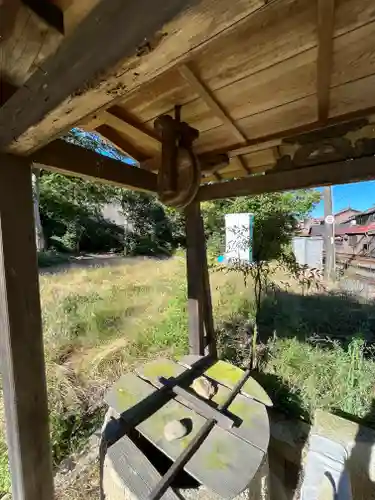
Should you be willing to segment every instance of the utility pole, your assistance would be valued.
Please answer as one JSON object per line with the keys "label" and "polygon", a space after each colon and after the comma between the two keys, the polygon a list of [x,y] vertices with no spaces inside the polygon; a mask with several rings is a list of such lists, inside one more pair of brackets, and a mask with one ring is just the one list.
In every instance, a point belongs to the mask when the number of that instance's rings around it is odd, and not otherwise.
{"label": "utility pole", "polygon": [[324,213],[324,222],[325,230],[324,232],[325,236],[324,240],[325,254],[325,266],[324,270],[325,278],[329,280],[335,280],[335,223],[333,213],[332,190],[331,186],[323,187]]}

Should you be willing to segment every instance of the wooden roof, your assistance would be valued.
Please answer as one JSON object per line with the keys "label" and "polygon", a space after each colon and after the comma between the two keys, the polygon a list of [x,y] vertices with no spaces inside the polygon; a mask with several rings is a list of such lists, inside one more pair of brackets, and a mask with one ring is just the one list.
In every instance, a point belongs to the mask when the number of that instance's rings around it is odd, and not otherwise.
{"label": "wooden roof", "polygon": [[[162,114],[172,112],[176,104],[182,105],[181,118],[200,131],[200,137],[194,144],[197,154],[220,152],[228,154],[230,161],[204,171],[203,183],[301,167],[370,155],[363,148],[363,139],[369,139],[373,148],[375,109],[374,95],[375,77],[375,12],[373,0],[205,0],[187,2],[180,0],[122,2],[118,0],[54,0],[64,19],[64,34],[58,31],[26,5],[33,2],[20,2],[11,33],[0,45],[0,67],[3,84],[3,106],[0,110],[0,149],[21,155],[30,155],[74,126],[99,133],[138,161],[141,168],[156,172],[160,159],[161,143],[154,130],[153,121]],[[135,46],[129,47],[130,38],[134,39],[142,40]],[[13,94],[4,90],[9,87],[19,89]]]}

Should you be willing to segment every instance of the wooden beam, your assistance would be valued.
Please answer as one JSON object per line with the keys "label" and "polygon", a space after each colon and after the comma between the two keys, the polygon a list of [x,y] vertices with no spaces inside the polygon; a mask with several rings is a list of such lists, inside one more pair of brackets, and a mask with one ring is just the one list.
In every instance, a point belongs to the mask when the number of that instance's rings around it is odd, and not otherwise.
{"label": "wooden beam", "polygon": [[232,134],[235,139],[239,142],[246,142],[247,140],[246,136],[242,133],[222,106],[214,97],[204,84],[198,78],[187,64],[179,66],[179,70],[181,74],[190,85],[193,90],[195,91],[211,110],[222,122]]}
{"label": "wooden beam", "polygon": [[[78,93],[83,93],[121,60],[136,53],[137,48],[195,0],[139,0],[135,2],[125,2],[121,0],[106,0],[98,3],[77,29],[63,41],[57,52],[41,65],[26,83],[5,104],[0,110],[0,150],[4,149],[31,127],[39,122],[65,99]],[[116,43],[109,43],[116,34]]]}
{"label": "wooden beam", "polygon": [[323,124],[327,121],[329,113],[330,101],[330,88],[332,68],[333,50],[334,22],[334,17],[335,5],[334,0],[318,0],[318,47],[317,70],[317,87],[318,109],[318,118]]}
{"label": "wooden beam", "polygon": [[185,208],[186,249],[187,277],[187,285],[188,305],[187,309],[188,317],[189,347],[189,353],[203,355],[204,353],[204,334],[201,286],[200,273],[200,258],[198,248],[200,243],[197,229],[200,227],[200,212],[199,203],[194,202]]}
{"label": "wooden beam", "polygon": [[248,173],[250,173],[251,168],[248,168],[244,161],[242,157],[238,155],[239,156],[233,156],[230,160],[230,164],[234,165],[235,166],[235,170],[241,170],[241,169]]}
{"label": "wooden beam", "polygon": [[201,201],[207,200],[260,194],[262,193],[282,191],[336,184],[342,184],[366,180],[375,179],[375,157],[364,157],[358,159],[336,162],[309,167],[301,168],[294,170],[280,172],[276,172],[263,175],[247,177],[243,179],[218,183],[201,187],[196,198]]}
{"label": "wooden beam", "polygon": [[[22,155],[28,154],[55,138],[59,138],[86,117],[108,108],[116,102],[121,102],[133,92],[137,92],[140,87],[200,51],[204,45],[238,28],[239,23],[245,23],[257,10],[261,10],[264,5],[264,0],[235,0],[231,2],[224,0],[177,0],[174,4],[175,8],[188,9],[188,15],[178,15],[162,29],[156,30],[155,35],[146,37],[130,57],[124,56],[120,64],[115,66],[112,71],[104,75],[100,74],[92,80],[85,79],[83,85],[51,113],[47,114],[35,126],[30,128],[16,141],[8,149],[17,154]],[[112,38],[114,33],[120,33],[122,37],[127,36],[128,30],[123,29],[132,18],[130,34],[137,30],[139,22],[150,22],[141,15],[145,1],[140,2],[128,2],[124,9],[125,13],[120,21],[111,24],[106,37],[100,37],[102,41],[94,45],[104,54],[103,48]],[[165,2],[149,0],[145,12],[149,12],[149,18],[153,18],[153,11],[163,10]],[[86,45],[86,52],[95,54],[96,50]],[[126,14],[134,4],[135,16]],[[105,1],[100,3],[110,4],[115,0]],[[79,51],[79,46],[75,44],[75,50]],[[46,64],[41,66],[45,71]],[[165,4],[171,5],[171,0]],[[75,31],[81,31],[81,26]],[[122,1],[118,0],[122,7]],[[160,18],[160,12],[156,18]]]}
{"label": "wooden beam", "polygon": [[53,483],[51,453],[49,438],[48,409],[39,290],[39,284],[33,215],[33,197],[31,179],[31,169],[27,160],[0,154],[0,357],[8,449],[12,481],[12,499],[17,500],[53,500]]}
{"label": "wooden beam", "polygon": [[161,152],[161,142],[156,138],[147,132],[141,129],[141,128],[118,116],[109,111],[105,111],[105,112],[101,114],[103,120],[106,124],[124,134],[130,139],[135,142],[136,146],[142,145],[142,149],[150,150],[157,154]]}
{"label": "wooden beam", "polygon": [[282,142],[282,139],[276,139],[274,140],[261,142],[254,144],[249,144],[235,149],[228,152],[229,157],[231,158],[252,153],[279,146]]}
{"label": "wooden beam", "polygon": [[[228,166],[229,164],[229,160],[228,155],[224,154],[217,154],[203,153],[197,155],[199,161],[202,174],[214,173]],[[141,162],[141,167],[146,170],[151,171],[158,171],[160,166],[161,158],[162,157],[158,156]]]}
{"label": "wooden beam", "polygon": [[44,168],[66,174],[95,180],[119,186],[127,187],[139,190],[155,192],[157,189],[157,176],[152,173],[111,158],[107,157],[86,149],[66,142],[62,140],[57,140],[42,148],[30,157],[31,161],[37,164],[43,165]]}
{"label": "wooden beam", "polygon": [[21,1],[31,9],[50,26],[57,30],[62,34],[64,34],[64,15],[61,9],[56,5],[55,5],[48,0],[23,0]]}
{"label": "wooden beam", "polygon": [[207,262],[205,238],[203,222],[201,215],[200,206],[200,202],[193,202],[185,208],[185,225],[186,229],[187,265],[188,307],[189,346],[191,354],[204,354],[205,348],[207,346],[209,353],[216,357],[216,343],[214,335],[214,329],[212,313],[212,306]]}
{"label": "wooden beam", "polygon": [[0,43],[4,41],[12,34],[15,24],[19,7],[20,9],[21,0],[2,0],[0,3]]}
{"label": "wooden beam", "polygon": [[17,88],[6,80],[2,78],[1,79],[1,74],[0,77],[0,107],[5,104],[6,101],[12,97],[17,90]]}

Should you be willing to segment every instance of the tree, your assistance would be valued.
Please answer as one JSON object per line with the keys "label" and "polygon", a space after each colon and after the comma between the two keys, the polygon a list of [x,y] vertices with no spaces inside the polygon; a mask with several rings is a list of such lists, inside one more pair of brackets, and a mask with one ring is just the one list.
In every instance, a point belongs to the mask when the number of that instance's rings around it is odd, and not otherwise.
{"label": "tree", "polygon": [[33,203],[35,229],[36,245],[38,252],[45,250],[45,241],[43,229],[41,221],[40,212],[39,199],[40,201],[40,187],[39,183],[40,175],[40,169],[33,169],[32,172]]}
{"label": "tree", "polygon": [[253,257],[257,261],[268,261],[279,258],[297,229],[298,221],[308,215],[320,198],[319,192],[315,190],[300,190],[286,193],[267,193],[255,196],[250,196],[202,203],[202,213],[204,218],[206,230],[210,238],[214,240],[215,244],[223,246],[224,238],[224,216],[228,213],[254,213]]}

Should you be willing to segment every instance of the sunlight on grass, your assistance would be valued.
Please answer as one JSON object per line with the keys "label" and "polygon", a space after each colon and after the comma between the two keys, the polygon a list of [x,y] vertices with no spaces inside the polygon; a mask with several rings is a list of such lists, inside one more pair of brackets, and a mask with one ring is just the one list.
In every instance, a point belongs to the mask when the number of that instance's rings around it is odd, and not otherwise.
{"label": "sunlight on grass", "polygon": [[[183,255],[168,260],[136,259],[121,265],[110,267],[74,269],[58,274],[42,275],[40,281],[48,389],[51,423],[51,437],[55,464],[81,446],[87,436],[100,425],[101,411],[105,391],[125,371],[130,369],[136,364],[155,356],[173,356],[185,353],[188,349],[186,297],[185,259]],[[244,291],[239,277],[212,273],[213,304],[218,319],[230,315]],[[8,491],[9,486],[5,440],[0,437],[0,491]]]}
{"label": "sunlight on grass", "polygon": [[[185,262],[183,255],[168,260],[136,259],[114,267],[75,269],[59,274],[41,276],[40,280],[54,464],[81,447],[88,437],[100,424],[103,412],[103,396],[108,387],[124,372],[149,359],[159,356],[178,356],[188,351]],[[303,297],[296,287],[266,296],[260,325],[267,335],[260,347],[265,353],[258,376],[278,408],[287,413],[308,419],[316,407],[366,418],[374,395],[375,365],[372,352],[358,334],[369,335],[373,328],[371,308],[367,305],[329,295],[311,294]],[[226,359],[239,364],[248,362],[255,315],[254,299],[251,284],[245,288],[242,277],[235,273],[220,272],[212,268],[210,274],[213,306],[221,353]],[[8,491],[10,486],[3,424],[0,436],[0,493]],[[318,343],[314,336],[320,330],[324,337],[332,334],[332,339],[324,344]],[[337,332],[351,335],[339,344],[335,337]],[[73,498],[85,498],[76,491]],[[375,426],[375,421],[368,420],[369,425]]]}

